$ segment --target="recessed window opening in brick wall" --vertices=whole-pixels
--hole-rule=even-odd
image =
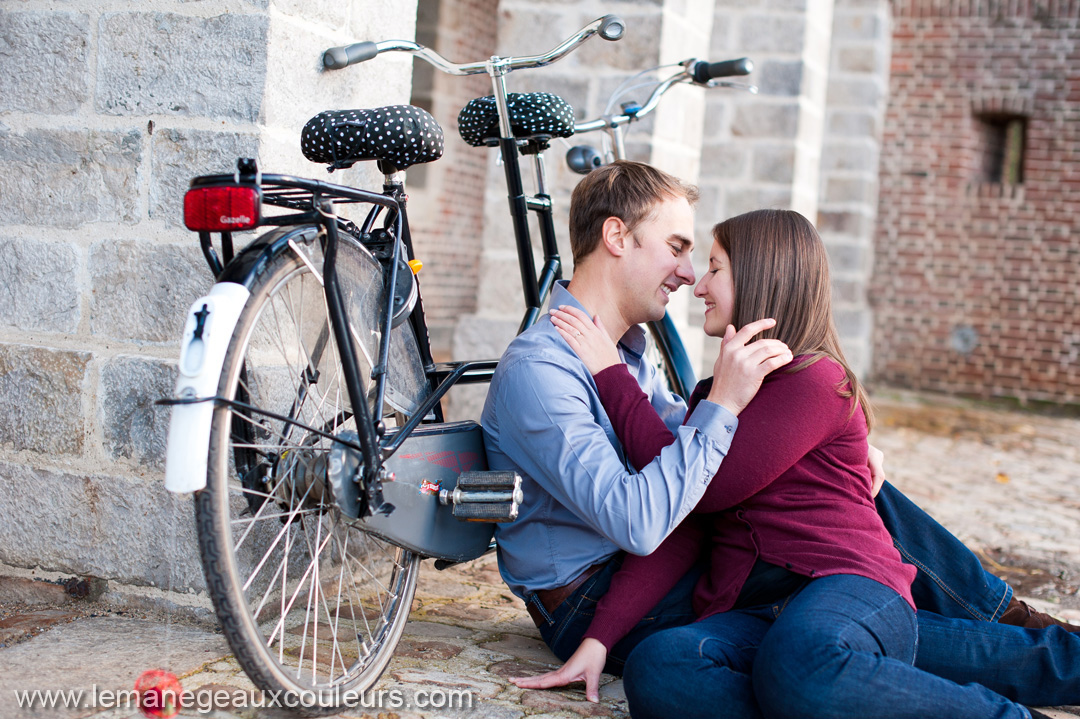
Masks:
[[[418,59],[413,61],[413,78],[410,104],[423,108],[430,113],[434,113],[434,76],[437,70],[427,62]],[[441,2],[423,2],[418,4],[416,31],[416,42],[421,45],[432,48],[436,47]],[[428,174],[428,165],[421,163],[410,168],[407,178],[409,187],[418,190],[427,186]]]
[[[981,183],[1021,184],[1023,180],[1023,166],[1027,120],[1024,116],[996,114],[978,114],[974,117],[976,133],[976,154],[977,160],[975,181]]]

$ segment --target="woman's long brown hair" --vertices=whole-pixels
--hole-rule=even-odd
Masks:
[[[788,345],[794,356],[810,355],[788,371],[797,372],[827,356],[844,367],[846,379],[837,385],[840,396],[852,398],[852,414],[856,405],[862,408],[869,429],[873,425],[872,413],[866,392],[851,369],[842,352],[831,309],[831,286],[826,249],[816,229],[804,216],[795,211],[766,209],[749,212],[721,222],[713,228],[713,236],[730,258],[734,295],[732,324],[738,329],[757,319],[773,317],[778,323],[758,337],[779,339]]]

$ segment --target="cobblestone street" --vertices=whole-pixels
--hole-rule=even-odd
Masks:
[[[876,396],[879,424],[871,441],[885,451],[890,479],[973,548],[996,571],[1009,577],[1021,596],[1038,607],[1080,624],[1080,500],[1080,421],[989,409],[966,403],[908,395]],[[585,702],[582,686],[556,691],[523,691],[508,683],[507,677],[544,671],[556,664],[520,603],[503,587],[492,555],[467,565],[438,573],[425,562],[406,636],[377,689],[398,690],[408,703],[423,692],[466,691],[472,696],[472,708],[360,707],[339,716],[402,719],[457,716],[515,719],[522,717],[626,716],[621,680],[606,678],[600,705]],[[133,709],[31,710],[15,706],[12,690],[78,688],[130,689],[141,671],[162,665],[179,675],[186,690],[209,692],[216,690],[254,689],[213,629],[212,616],[200,621],[181,620],[180,615],[119,610],[103,602],[49,606],[47,591],[40,601],[16,603],[0,592],[0,645],[0,717],[39,716],[92,716],[102,719],[122,719],[141,715]],[[285,711],[225,702],[208,714],[219,719],[247,719],[291,716]],[[1046,710],[1053,717],[1080,716],[1080,707]],[[180,716],[208,716],[194,707]]]

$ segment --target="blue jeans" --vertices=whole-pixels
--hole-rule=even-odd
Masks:
[[[836,575],[815,580],[780,603],[717,614],[694,624],[657,633],[642,641],[631,654],[625,668],[625,688],[631,715],[636,719],[716,715],[719,709],[733,719],[851,718],[912,719],[941,716],[957,719],[1030,719],[1026,709],[977,684],[962,686],[913,667],[919,631],[914,611],[897,592],[872,580],[852,575]]]
[[[917,609],[931,611],[940,616],[996,622],[1004,612],[1012,597],[1012,588],[983,569],[977,557],[949,532],[899,491],[886,482],[875,500],[878,513],[904,561],[917,567],[918,571],[912,590]]]
[[[877,497],[878,511],[904,559],[920,569],[912,589],[917,604],[921,638],[916,666],[958,683],[978,682],[1009,698],[1027,705],[1038,706],[1080,703],[1080,634],[1070,634],[1061,629],[1027,630],[996,623],[1013,593],[1006,583],[985,572],[976,557],[956,538],[887,482]],[[592,619],[597,601],[607,592],[611,578],[622,563],[618,555],[550,614],[539,608],[547,620],[539,629],[546,644],[564,662],[577,648]],[[690,602],[701,568],[690,572],[610,653],[606,671],[619,675],[628,656],[639,642],[660,630],[692,623],[696,619]]]

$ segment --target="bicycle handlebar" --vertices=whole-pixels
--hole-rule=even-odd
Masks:
[[[340,69],[356,63],[363,62],[376,56],[380,52],[377,44],[373,42],[360,42],[345,46],[329,48],[323,55],[323,65],[328,69]]]
[[[442,71],[454,75],[469,75],[490,72],[496,75],[504,74],[513,70],[546,66],[559,60],[574,50],[586,40],[595,35],[610,41],[615,41],[621,38],[625,31],[625,23],[616,15],[606,15],[587,25],[556,47],[544,54],[524,57],[493,57],[488,61],[458,64],[452,63],[435,51],[412,41],[396,40],[373,42],[368,41],[330,48],[323,53],[324,68],[331,70],[341,69],[370,59],[383,52],[392,51],[407,52],[427,62]]]
[[[616,115],[610,115],[574,124],[574,133],[578,134],[627,124],[634,120],[642,118],[652,112],[658,105],[661,97],[674,85],[685,82],[706,85],[713,79],[730,76],[750,74],[754,66],[750,58],[743,58],[712,63],[691,58],[680,63],[683,69],[657,84],[643,105]],[[750,86],[754,93],[757,89]]]
[[[737,59],[713,63],[702,61],[695,62],[691,70],[691,74],[694,82],[704,84],[713,79],[723,77],[748,75],[754,68],[753,62],[747,57]]]

